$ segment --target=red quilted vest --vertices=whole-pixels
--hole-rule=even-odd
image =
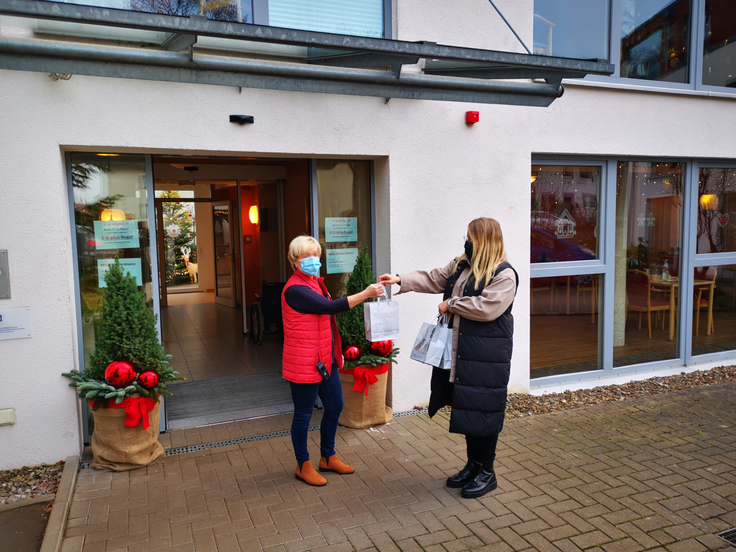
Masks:
[[[285,299],[286,290],[293,285],[303,285],[322,295],[331,298],[324,284],[324,279],[305,276],[299,272],[295,272],[285,285],[281,298],[284,336],[282,371],[283,378],[294,383],[315,383],[323,381],[316,368],[317,362],[321,360],[331,374],[333,354],[333,342],[331,326],[334,330],[334,357],[341,369],[343,364],[341,340],[333,317],[329,315],[307,314],[300,313],[289,307]]]

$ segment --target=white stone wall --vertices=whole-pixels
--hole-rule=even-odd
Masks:
[[[502,226],[511,263],[517,268],[522,280],[515,306],[516,330],[510,390],[529,390],[529,244],[530,166],[532,153],[691,156],[736,158],[736,147],[729,133],[736,122],[736,104],[731,100],[568,86],[566,94],[547,109],[420,101],[284,92],[197,85],[74,76],[71,80],[55,82],[41,73],[0,71],[0,247],[10,251],[13,299],[0,302],[0,308],[30,306],[33,319],[33,338],[0,342],[0,408],[16,407],[17,424],[0,428],[0,469],[56,460],[80,452],[80,428],[74,393],[60,373],[76,367],[76,324],[70,220],[63,152],[107,149],[130,152],[245,156],[364,157],[375,159],[378,270],[395,272],[441,266],[461,252],[468,222],[479,215],[497,218]],[[521,52],[521,46],[485,0],[454,2],[452,11],[440,0],[399,0],[396,10],[397,38]],[[428,404],[430,368],[409,360],[409,351],[421,323],[433,319],[442,297],[411,294],[399,297],[402,336],[397,345],[403,350],[393,374],[393,407],[397,412]],[[526,42],[531,45],[532,1],[500,0],[496,2]],[[230,113],[255,115],[255,124],[242,127],[228,122]],[[472,127],[464,123],[466,110],[480,110],[480,122]],[[0,32],[12,35],[5,18]]]

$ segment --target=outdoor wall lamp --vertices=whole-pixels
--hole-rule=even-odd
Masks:
[[[259,222],[259,209],[257,204],[253,204],[249,209],[249,219],[251,223],[257,226],[258,226]]]

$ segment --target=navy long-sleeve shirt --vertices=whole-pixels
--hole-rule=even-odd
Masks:
[[[347,297],[339,299],[334,301],[306,286],[302,285],[294,285],[286,289],[284,294],[284,298],[288,306],[297,312],[304,314],[316,314],[333,316],[346,311],[350,309]],[[334,357],[335,325],[334,319],[332,319],[330,324],[333,346],[333,367],[337,366],[337,362]]]
[[[335,315],[349,310],[349,306],[347,297],[335,300],[331,300],[319,293],[304,285],[293,285],[287,289],[284,296],[285,300],[289,307],[302,314],[318,314]]]

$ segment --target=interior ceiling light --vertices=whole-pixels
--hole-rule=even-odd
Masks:
[[[103,157],[115,157],[119,156],[119,154],[113,153],[98,153],[95,155]]]
[[[186,170],[192,172],[198,171],[198,167],[197,166],[181,164],[173,164],[172,162],[171,166],[175,168],[180,169]]]

